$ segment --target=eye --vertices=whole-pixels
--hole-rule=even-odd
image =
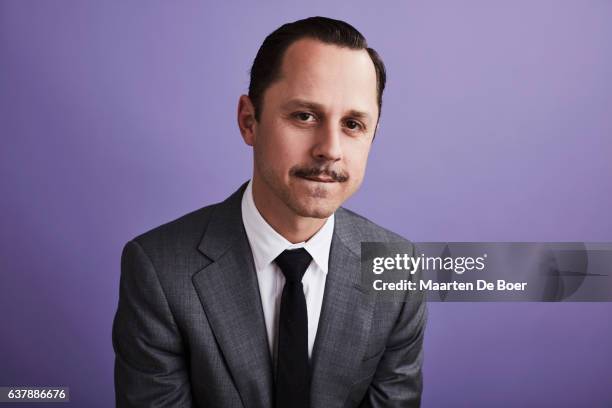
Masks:
[[[315,119],[314,115],[308,112],[298,112],[294,114],[294,116],[295,118],[302,122],[310,122],[314,120]]]
[[[345,121],[345,125],[348,129],[353,130],[361,130],[364,128],[362,124],[355,120],[349,119]]]

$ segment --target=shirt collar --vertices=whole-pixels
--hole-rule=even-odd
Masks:
[[[293,244],[286,239],[272,228],[261,215],[255,205],[252,193],[252,180],[250,180],[244,192],[241,203],[243,224],[252,250],[255,265],[257,270],[261,270],[274,261],[284,250],[289,249],[304,248],[312,257],[315,263],[327,274],[328,268],[329,255],[333,233],[335,219],[333,214],[329,217],[319,231],[307,241]]]

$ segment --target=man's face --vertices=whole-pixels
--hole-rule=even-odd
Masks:
[[[253,125],[254,179],[267,200],[280,201],[294,214],[304,217],[327,218],[360,187],[364,175],[368,156],[377,123],[378,111],[375,67],[366,50],[354,50],[324,43],[311,39],[301,39],[289,46],[284,55],[280,78],[265,91],[259,121]]]

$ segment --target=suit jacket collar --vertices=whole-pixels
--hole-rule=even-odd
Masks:
[[[244,183],[236,192],[215,208],[198,249],[213,262],[194,275],[193,282],[216,339],[245,407],[271,407],[273,399],[272,361],[268,348],[265,324],[252,254],[242,222],[241,211],[241,198],[247,183]],[[350,373],[355,372],[365,351],[373,310],[373,300],[360,285],[360,234],[350,219],[351,215],[340,207],[336,212],[334,231],[330,253],[329,267],[320,319],[312,357],[311,406],[315,408],[343,403],[350,388]]]

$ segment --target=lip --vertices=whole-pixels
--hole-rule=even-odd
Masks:
[[[311,181],[325,183],[334,183],[335,181],[333,178],[329,177],[302,177],[305,179]]]

